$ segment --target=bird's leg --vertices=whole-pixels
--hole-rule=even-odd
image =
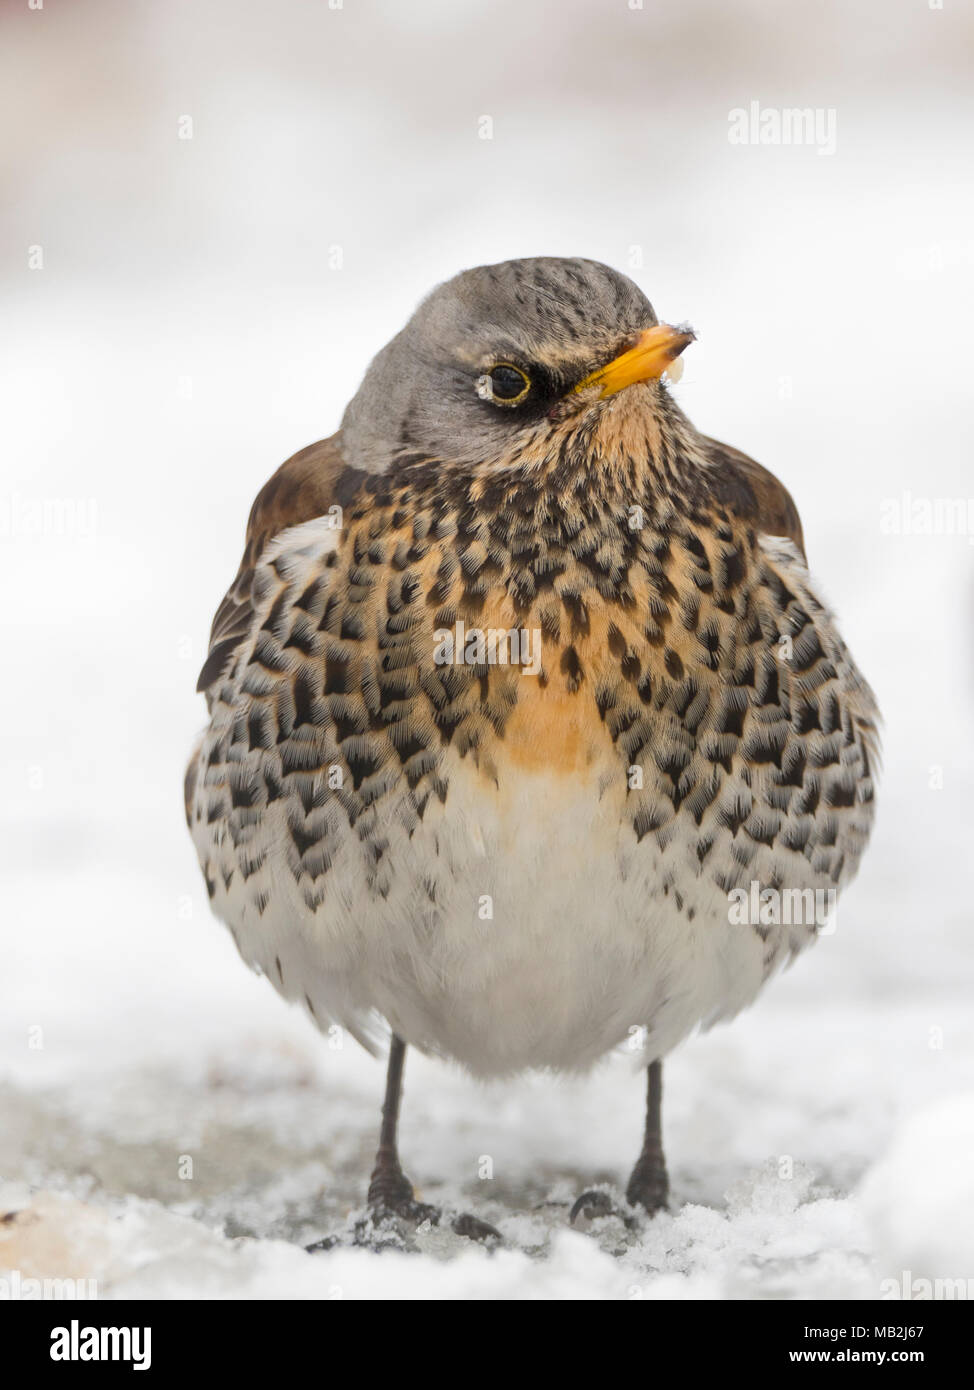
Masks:
[[[398,1154],[397,1135],[406,1045],[402,1039],[393,1033],[391,1041],[379,1144],[368,1192],[368,1205],[374,1216],[394,1215],[418,1222],[429,1219],[434,1225],[438,1222],[440,1214],[437,1208],[416,1201],[411,1183],[402,1170]]]
[[[397,1134],[406,1043],[393,1033],[391,1042],[379,1145],[368,1191],[368,1206],[374,1223],[397,1217],[418,1224],[427,1220],[437,1226],[442,1214],[437,1207],[416,1201],[411,1182],[403,1172],[398,1155]],[[458,1234],[493,1245],[502,1239],[496,1228],[466,1213],[455,1216],[451,1223],[452,1229]]]
[[[642,1149],[629,1180],[626,1192],[626,1199],[630,1206],[641,1206],[651,1215],[665,1208],[668,1192],[668,1181],[662,1147],[661,1125],[662,1065],[657,1059],[648,1068],[646,1121]],[[608,1191],[599,1189],[585,1191],[576,1201],[570,1211],[570,1220],[573,1225],[581,1218],[586,1221],[608,1216],[620,1217],[628,1227],[635,1227],[635,1219],[620,1212]]]
[[[669,1186],[662,1144],[661,1115],[662,1089],[662,1061],[656,1060],[648,1067],[646,1121],[642,1149],[629,1180],[626,1192],[627,1201],[633,1206],[642,1205],[650,1215],[666,1208]]]

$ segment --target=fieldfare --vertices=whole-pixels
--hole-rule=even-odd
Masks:
[[[820,909],[854,876],[872,824],[877,707],[807,572],[800,521],[789,492],[760,464],[694,429],[665,381],[694,334],[662,323],[631,280],[596,261],[539,257],[468,270],[436,289],[370,366],[335,435],[290,457],[260,491],[250,515],[242,564],[216,615],[200,686],[210,717],[186,776],[186,813],[215,913],[228,925],[244,959],[324,1029],[336,1023],[373,1049],[392,1032],[380,1144],[368,1196],[374,1219],[437,1220],[436,1210],[417,1202],[397,1156],[397,1123],[405,1046],[455,1059],[481,1078],[538,1068],[578,1072],[634,1037],[649,1078],[645,1142],[625,1192],[629,1203],[652,1212],[665,1205],[668,1187],[660,1133],[661,1059],[695,1028],[730,1018],[752,1001],[773,972],[817,937],[825,920]],[[476,1237],[492,1229],[463,1217],[456,1227]],[[599,1197],[586,1193],[575,1210],[599,1210]]]

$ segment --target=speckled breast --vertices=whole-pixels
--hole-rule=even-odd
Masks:
[[[454,1054],[477,1071],[584,1065],[639,1027],[660,1054],[694,1026],[743,1008],[778,961],[815,936],[816,923],[731,922],[728,903],[735,890],[839,888],[854,871],[871,822],[872,701],[793,547],[761,538],[727,512],[666,491],[592,498],[582,481],[533,476],[454,480],[443,470],[376,482],[346,513],[340,530],[327,517],[292,529],[269,546],[255,575],[253,629],[220,683],[191,778],[190,823],[213,900],[248,960],[315,1014],[367,1035],[371,1016],[382,1015],[411,1043]]]

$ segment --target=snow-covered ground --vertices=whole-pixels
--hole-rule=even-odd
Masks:
[[[969,873],[974,774],[973,535],[890,533],[891,501],[970,495],[969,324],[972,274],[969,103],[955,88],[954,56],[970,38],[969,17],[904,3],[879,37],[876,6],[821,7],[816,28],[805,5],[740,9],[734,32],[704,3],[635,13],[621,3],[597,25],[580,2],[519,18],[525,50],[507,45],[501,7],[211,4],[50,7],[9,21],[6,141],[19,195],[0,207],[5,300],[0,517],[3,617],[0,981],[0,1216],[0,1272],[96,1279],[102,1295],[514,1298],[877,1298],[885,1280],[974,1278],[970,1205],[974,969]],[[673,1211],[632,1231],[614,1219],[572,1231],[566,1213],[585,1186],[622,1183],[639,1147],[643,1080],[621,1056],[580,1081],[536,1076],[485,1088],[444,1064],[409,1055],[402,1132],[403,1162],[427,1200],[472,1211],[500,1228],[506,1247],[491,1254],[442,1229],[418,1232],[413,1251],[304,1253],[304,1244],[346,1227],[363,1201],[375,1140],[384,1069],[350,1042],[336,1048],[243,967],[208,906],[181,814],[181,768],[204,709],[192,692],[211,613],[238,561],[245,515],[256,488],[285,455],[332,430],[367,361],[432,284],[466,264],[529,253],[589,254],[631,271],[664,314],[699,329],[678,396],[696,422],[774,467],[800,502],[812,563],[884,708],[886,753],[875,842],[829,936],[733,1025],[692,1040],[665,1064],[665,1122]],[[837,151],[728,145],[727,112],[750,101],[836,108]],[[493,113],[494,140],[477,139],[482,114]],[[28,248],[40,245],[44,269],[28,270]],[[544,36],[544,73],[529,57]]]

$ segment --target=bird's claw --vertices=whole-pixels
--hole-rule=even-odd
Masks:
[[[574,1226],[581,1220],[586,1227],[590,1222],[607,1217],[618,1217],[628,1228],[634,1224],[632,1216],[624,1213],[608,1191],[601,1189],[592,1189],[584,1192],[577,1198],[571,1209],[569,1216],[570,1225]]]
[[[624,1202],[617,1201],[610,1192],[604,1189],[594,1189],[583,1192],[576,1200],[571,1209],[569,1219],[572,1226],[581,1223],[584,1228],[594,1221],[608,1217],[615,1217],[629,1230],[636,1230],[646,1216],[652,1217],[667,1207],[668,1185],[665,1172],[641,1173],[637,1168],[628,1185]]]
[[[306,1247],[307,1253],[318,1253],[341,1247],[366,1248],[376,1253],[391,1249],[406,1250],[415,1248],[411,1238],[416,1229],[426,1223],[432,1226],[440,1226],[445,1215],[440,1208],[410,1198],[397,1201],[395,1205],[370,1202],[365,1215],[356,1220],[350,1230],[329,1236]],[[459,1236],[481,1243],[489,1250],[503,1244],[503,1237],[495,1227],[468,1213],[459,1213],[449,1220],[450,1229]]]
[[[503,1243],[503,1238],[501,1234],[494,1226],[475,1217],[468,1213],[461,1213],[454,1218],[451,1223],[451,1228],[456,1234],[481,1243],[491,1249]]]

